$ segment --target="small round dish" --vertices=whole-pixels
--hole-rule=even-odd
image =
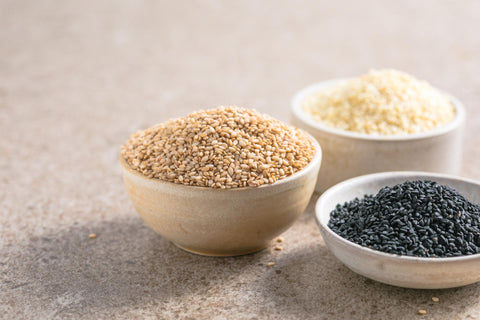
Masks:
[[[448,175],[420,172],[386,172],[367,175],[351,179],[338,184],[326,191],[318,200],[315,207],[317,223],[326,244],[332,253],[351,270],[368,278],[391,285],[402,287],[422,289],[434,289],[458,287],[474,283],[480,281],[480,254],[457,257],[437,258],[428,258],[398,255],[386,253],[361,246],[345,239],[334,232],[328,226],[331,212],[338,203],[342,204],[357,197],[361,198],[365,194],[376,194],[383,186],[392,186],[410,180],[428,179],[442,184],[451,186],[473,203],[480,203],[480,184],[474,181]]]
[[[327,87],[346,80],[347,79],[335,79],[314,84],[302,90],[294,96],[291,106],[291,120],[292,124],[312,134],[322,146],[323,154],[323,161],[316,187],[316,192],[322,192],[338,182],[354,177],[370,173],[392,171],[409,171],[413,170],[451,174],[458,174],[460,169],[462,150],[462,134],[465,121],[465,111],[461,102],[454,97],[449,96],[456,112],[455,118],[448,124],[426,132],[401,136],[383,135],[374,135],[352,132],[329,127],[314,119],[302,109],[303,103],[305,98]]]
[[[306,208],[314,189],[322,157],[321,147],[310,135],[316,150],[313,160],[300,171],[275,183],[253,188],[217,189],[177,184],[156,179],[150,179],[130,168],[120,154],[119,160],[122,166],[123,178],[127,192],[140,216],[153,230],[182,249],[198,254],[213,256],[232,256],[252,253],[263,249],[277,236],[290,227]]]

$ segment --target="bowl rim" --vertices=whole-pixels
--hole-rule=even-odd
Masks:
[[[323,193],[317,201],[315,205],[315,219],[317,224],[321,231],[326,232],[329,236],[334,238],[338,242],[347,247],[351,247],[362,254],[372,255],[387,259],[400,261],[420,263],[431,264],[463,262],[480,259],[480,253],[469,255],[450,257],[423,257],[411,256],[388,253],[377,250],[371,249],[348,240],[342,237],[330,229],[327,224],[323,223],[321,217],[330,213],[321,212],[321,208],[330,196],[341,191],[347,185],[356,185],[381,178],[392,177],[400,178],[405,176],[405,179],[412,177],[439,178],[465,182],[480,186],[480,182],[475,180],[446,174],[435,173],[419,171],[391,171],[389,172],[384,172],[364,175],[349,179],[339,183],[333,186]],[[322,236],[325,242],[328,246],[326,238]]]
[[[314,120],[310,115],[303,111],[302,104],[303,100],[315,92],[332,85],[352,79],[353,78],[335,78],[328,80],[314,83],[302,89],[294,95],[291,101],[291,111],[295,117],[305,124],[311,129],[322,131],[334,135],[352,139],[378,141],[405,141],[425,139],[443,135],[455,130],[463,124],[465,120],[465,109],[460,100],[449,94],[439,89],[436,89],[448,96],[455,109],[455,115],[453,119],[446,124],[428,131],[405,135],[384,135],[360,133],[331,127],[325,125],[321,122]]]
[[[266,184],[256,187],[244,187],[224,189],[199,186],[194,186],[179,184],[173,182],[161,180],[156,178],[149,178],[137,171],[131,168],[122,155],[120,151],[119,156],[119,161],[123,169],[136,176],[142,178],[142,179],[174,188],[182,189],[191,191],[196,190],[202,192],[208,191],[219,192],[242,192],[254,190],[264,189],[281,186],[298,179],[298,178],[302,177],[312,170],[317,164],[321,165],[322,157],[323,153],[320,145],[316,139],[309,133],[301,129],[297,129],[300,130],[310,139],[314,146],[315,150],[314,158],[301,170],[283,179],[277,181],[271,184]]]

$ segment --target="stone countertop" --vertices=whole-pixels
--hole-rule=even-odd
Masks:
[[[251,107],[289,121],[289,100],[296,91],[316,81],[365,73],[369,68],[392,67],[409,72],[457,96],[464,102],[468,113],[462,176],[480,180],[480,112],[477,105],[480,98],[480,36],[480,3],[476,1],[241,1],[95,1],[1,0],[0,9],[0,319],[135,319],[139,318],[238,319],[480,319],[480,284],[446,290],[409,290],[376,283],[350,271],[331,255],[324,244],[313,219],[314,196],[306,212],[284,236],[283,252],[270,249],[251,255],[232,258],[207,258],[186,253],[154,233],[140,220],[125,192],[117,159],[119,147],[134,131],[197,109],[229,104]],[[427,309],[427,316],[416,315],[419,309]],[[89,233],[97,233],[97,238],[89,240]],[[434,296],[441,299],[437,304],[430,300]],[[274,267],[265,266],[270,260],[276,263]]]

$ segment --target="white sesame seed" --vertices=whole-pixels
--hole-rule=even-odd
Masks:
[[[328,126],[343,130],[369,134],[392,135],[403,135],[428,131],[450,122],[455,117],[455,110],[449,97],[433,87],[425,81],[421,81],[403,72],[388,69],[377,71],[373,70],[363,76],[332,85],[306,97],[302,103],[302,108],[314,119]]]

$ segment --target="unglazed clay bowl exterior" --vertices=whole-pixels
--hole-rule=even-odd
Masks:
[[[459,174],[462,154],[462,136],[465,120],[465,113],[463,105],[456,98],[449,96],[456,111],[455,118],[448,124],[427,132],[402,136],[373,135],[346,131],[329,127],[314,119],[301,108],[305,98],[320,91],[324,88],[346,80],[344,79],[337,79],[315,84],[302,90],[293,98],[291,108],[292,124],[312,134],[322,146],[323,156],[322,165],[315,190],[319,192],[323,192],[333,185],[346,179],[370,173],[392,171],[420,171],[444,173],[454,175]]]
[[[263,249],[277,236],[289,228],[305,209],[313,192],[321,163],[322,153],[319,144],[310,136],[316,149],[315,157],[305,168],[291,176],[271,184],[251,188],[215,189],[206,187],[188,186],[148,178],[130,168],[124,159],[120,156],[125,187],[136,209],[144,221],[156,232],[182,249],[202,255],[217,256],[232,256],[252,253]]]
[[[433,257],[426,258],[391,254],[364,247],[343,238],[331,230],[328,226],[330,214],[337,204],[342,204],[355,198],[362,198],[364,194],[377,194],[380,189],[385,186],[392,186],[407,181],[428,179],[443,185],[451,186],[473,203],[480,204],[480,184],[474,181],[442,174],[419,172],[387,172],[367,175],[351,179],[336,185],[325,192],[317,201],[315,209],[317,222],[325,243],[333,254],[351,270],[370,279],[395,286],[422,289],[434,289],[458,287],[474,283],[480,281],[480,254],[469,255],[458,257],[437,258]]]

